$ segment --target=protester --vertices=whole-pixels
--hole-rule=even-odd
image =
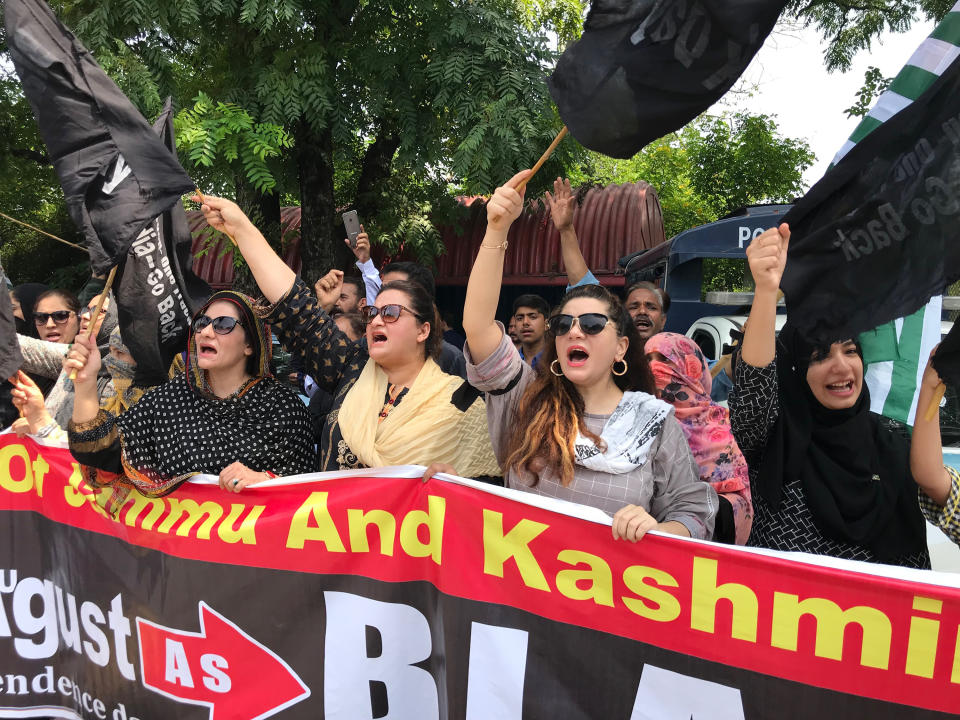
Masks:
[[[517,297],[513,304],[513,315],[516,331],[520,342],[519,351],[521,359],[536,370],[546,344],[545,335],[550,307],[546,300],[537,294],[525,294]]]
[[[645,350],[656,383],[658,397],[674,406],[674,415],[680,423],[699,469],[700,479],[710,484],[718,494],[720,505],[716,520],[713,539],[725,543],[745,545],[750,533],[753,515],[747,464],[731,432],[728,410],[712,401],[710,395],[712,379],[708,364],[698,346],[690,339],[677,333],[658,333],[645,342]]]
[[[465,343],[465,337],[457,330],[458,320],[454,312],[446,310],[440,313],[442,324],[442,332],[444,341],[462,351],[463,346]]]
[[[11,299],[13,306],[13,312],[16,322],[18,334],[34,337],[38,337],[36,325],[33,320],[33,312],[38,297],[49,289],[47,285],[39,283],[26,283],[14,287],[11,291]]]
[[[58,289],[50,289],[38,295],[32,315],[38,338],[50,342],[57,342],[67,344],[72,343],[79,329],[79,314],[80,306],[76,296],[66,290]]]
[[[511,341],[518,350],[520,349],[520,341],[516,329],[516,321],[512,314],[509,319],[507,329],[506,331]]]
[[[908,441],[888,431],[870,411],[869,392],[863,380],[863,363],[859,345],[852,340],[836,342],[828,347],[813,347],[788,323],[776,338],[775,327],[777,294],[787,259],[789,228],[785,225],[765,231],[751,242],[747,255],[756,290],[738,361],[734,364],[734,388],[729,399],[733,432],[749,464],[755,514],[749,545],[788,551],[801,551],[859,560],[928,568],[930,564],[925,537],[925,527],[910,469]]]
[[[86,468],[85,477],[94,485],[112,485],[121,500],[132,487],[151,498],[168,494],[193,475],[200,473],[219,475],[221,488],[235,492],[277,475],[291,475],[313,471],[316,467],[307,411],[294,392],[269,374],[271,347],[269,330],[256,316],[249,298],[231,291],[217,291],[197,313],[188,337],[187,372],[148,392],[130,409],[118,416],[100,409],[94,381],[101,362],[92,341],[78,337],[64,367],[77,370],[75,411],[69,429],[71,453]]]
[[[367,304],[365,284],[363,278],[353,275],[348,275],[341,273],[341,283],[339,296],[333,306],[328,312],[332,315],[337,315],[343,313],[359,313]],[[322,277],[315,285],[316,293],[320,293],[319,287]]]
[[[926,410],[931,404],[937,387],[942,381],[931,363],[935,349],[926,367],[922,378],[910,451],[910,469],[919,488],[919,501],[921,510],[928,521],[937,526],[955,543],[960,545],[960,472],[944,464],[939,412],[933,412],[928,420]]]
[[[356,266],[361,272],[365,290],[366,305],[374,304],[382,283],[379,272],[371,259],[369,237],[361,223],[361,229],[356,241],[356,247],[352,246],[348,238],[344,238],[344,241],[356,258]]]
[[[554,194],[546,193],[544,200],[551,212],[551,218],[560,235],[562,256],[568,277],[568,289],[585,285],[600,283],[589,269],[580,249],[577,235],[573,223],[573,211],[575,200],[569,181],[558,178],[554,182]],[[625,293],[625,306],[636,327],[643,342],[664,329],[670,301],[666,292],[650,282],[640,281],[630,286]]]
[[[502,278],[507,232],[522,209],[522,195],[512,188],[530,172],[525,170],[496,191],[487,205],[487,229],[469,279],[464,311],[468,368],[473,385],[487,392],[489,428],[493,444],[511,487],[594,506],[614,515],[613,537],[636,541],[651,529],[700,538],[711,538],[718,502],[712,486],[699,481],[697,469],[672,407],[652,396],[656,389],[641,344],[620,302],[602,286],[590,285],[570,290],[550,320],[550,335],[536,372],[523,361],[495,317]]]
[[[304,366],[321,387],[334,394],[334,406],[326,418],[320,444],[320,467],[327,470],[406,464],[450,463],[469,478],[501,474],[487,439],[485,406],[482,397],[460,378],[444,372],[435,362],[440,350],[440,331],[432,296],[422,284],[399,280],[384,284],[374,304],[364,310],[368,322],[364,339],[351,343],[321,306],[328,298],[316,298],[276,253],[234,202],[206,196],[202,209],[209,225],[234,237],[267,301],[272,304],[267,313],[283,346],[303,358]]]
[[[334,316],[334,321],[339,329],[346,335],[351,342],[359,341],[365,334],[365,322],[363,316],[359,313],[346,313]]]

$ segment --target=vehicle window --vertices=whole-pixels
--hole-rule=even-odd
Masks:
[[[694,331],[691,339],[698,345],[707,359],[712,360],[717,360],[716,344],[711,334],[707,331],[698,329]]]

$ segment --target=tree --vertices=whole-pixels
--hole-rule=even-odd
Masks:
[[[712,221],[742,206],[763,202],[788,202],[804,192],[803,172],[813,163],[814,157],[806,141],[781,137],[773,120],[770,116],[739,113],[725,116],[702,116],[678,132],[659,139],[628,160],[617,160],[592,153],[584,168],[571,177],[578,184],[648,181],[657,189],[663,212],[666,236],[670,237],[688,228]]]
[[[355,207],[370,229],[388,237],[403,233],[422,244],[438,241],[420,220],[455,192],[488,192],[517,168],[531,164],[560,127],[542,77],[555,58],[544,30],[570,27],[583,8],[575,2],[513,4],[507,0],[373,0],[222,0],[202,4],[192,0],[79,0],[69,3],[66,18],[80,36],[148,116],[167,93],[182,106],[205,93],[213,105],[247,113],[253,126],[278,126],[293,140],[288,150],[264,162],[275,184],[256,188],[262,208],[278,209],[283,193],[300,199],[304,270],[309,277],[342,262],[338,208]],[[205,171],[218,170],[223,186],[233,180],[238,197],[256,179],[245,166],[238,175],[234,158],[219,146]],[[186,136],[197,128],[183,115],[178,128]],[[553,163],[556,170],[574,149],[571,143]]]

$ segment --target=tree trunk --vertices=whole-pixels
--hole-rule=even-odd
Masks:
[[[296,155],[301,204],[301,239],[302,277],[310,286],[331,268],[344,268],[352,257],[344,244],[334,241],[334,237],[342,237],[343,231],[336,232],[336,210],[334,194],[334,178],[332,134],[329,128],[318,131],[302,120],[296,128]]]
[[[360,176],[358,182],[355,206],[361,219],[374,217],[379,213],[382,193],[390,177],[393,158],[400,144],[400,137],[381,130],[376,140],[367,148],[362,161]]]

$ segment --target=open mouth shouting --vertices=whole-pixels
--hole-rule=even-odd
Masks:
[[[829,394],[838,398],[845,399],[851,397],[854,391],[854,381],[852,380],[843,381],[827,384],[826,389]]]
[[[371,347],[380,347],[384,345],[387,341],[387,334],[381,330],[376,330],[372,332],[371,339]]]
[[[651,329],[653,326],[652,320],[646,315],[642,314],[638,314],[633,320],[634,324],[638,331],[643,332]]]
[[[216,357],[219,351],[215,343],[208,341],[198,340],[197,345],[197,354],[199,359],[211,359]]]
[[[586,364],[589,357],[589,354],[583,346],[578,345],[574,345],[568,348],[566,355],[567,359],[567,365],[572,368],[581,367]]]

